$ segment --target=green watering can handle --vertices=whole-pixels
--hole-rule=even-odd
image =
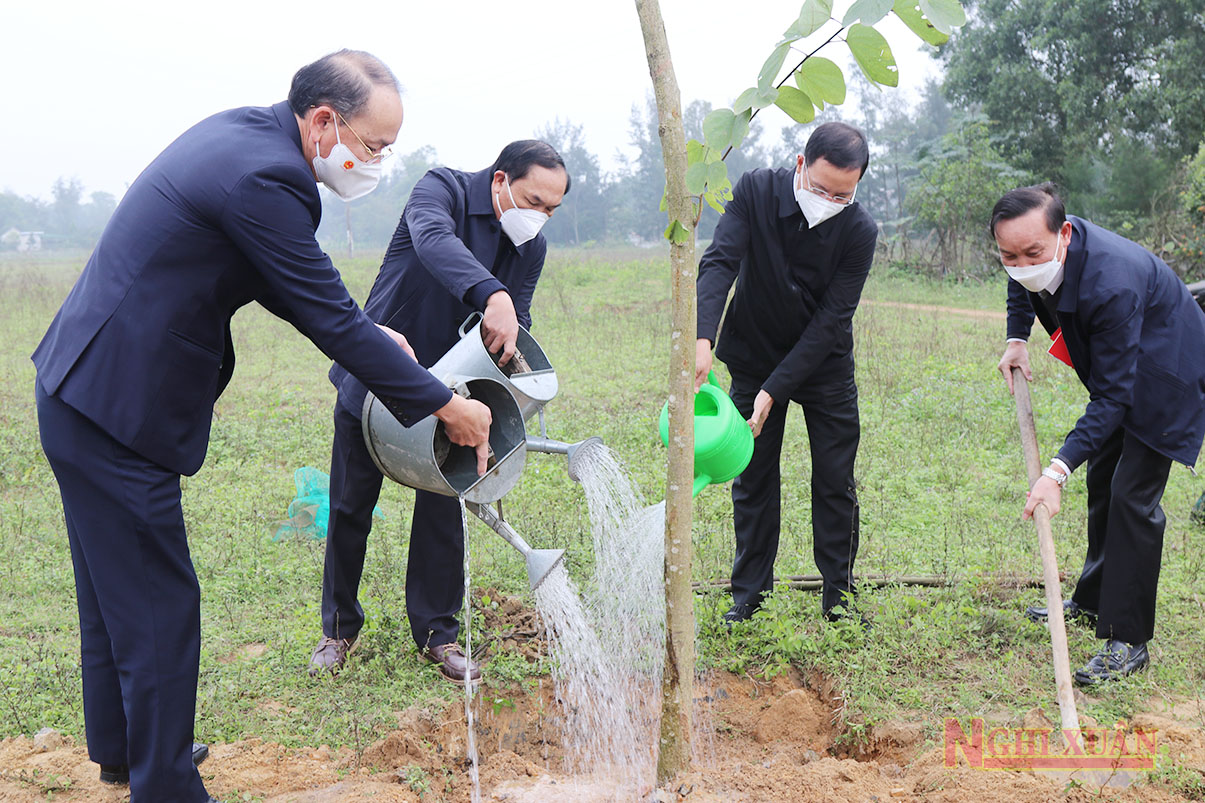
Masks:
[[[709,371],[708,378],[708,383],[717,387],[721,387],[716,376],[714,369]]]
[[[704,474],[702,474],[695,477],[692,490],[692,498],[697,497],[700,492],[711,483],[710,477]]]

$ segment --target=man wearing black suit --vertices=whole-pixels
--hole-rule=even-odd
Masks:
[[[853,598],[852,569],[858,546],[859,522],[853,469],[860,435],[851,322],[873,259],[878,228],[866,210],[853,199],[869,162],[865,135],[846,123],[821,124],[813,133],[793,168],[747,172],[738,182],[698,268],[697,388],[712,366],[712,349],[731,285],[737,283],[714,354],[726,363],[732,375],[731,397],[755,434],[752,462],[732,485],[736,554],[732,573],[733,605],[723,618],[729,623],[749,618],[772,588],[780,525],[780,454],[788,402],[796,401],[804,410],[811,451],[811,487],[814,558],[823,577],[822,612],[828,620],[847,615]]]
[[[454,395],[416,363],[403,336],[376,325],[356,306],[314,236],[321,211],[316,179],[343,197],[357,197],[374,188],[384,151],[395,139],[403,117],[396,79],[386,66],[367,53],[340,50],[295,74],[287,103],[219,112],[185,132],[144,170],[119,204],[77,282],[32,357],[38,371],[35,391],[42,445],[59,483],[75,573],[79,612],[85,725],[90,758],[102,766],[102,781],[130,783],[132,803],[210,801],[193,761],[192,743],[200,645],[199,585],[191,562],[181,508],[180,476],[194,474],[204,461],[214,402],[229,381],[235,363],[229,323],[236,309],[254,300],[289,322],[381,396],[405,424],[433,414],[445,421],[451,440],[476,447],[484,469],[490,418],[488,407]]]
[[[473,173],[443,168],[431,169],[413,188],[364,309],[374,321],[407,332],[419,363],[432,366],[458,340],[458,326],[475,310],[483,313],[482,328],[487,347],[505,366],[513,357],[519,324],[531,328],[530,304],[546,255],[546,241],[538,232],[569,190],[569,177],[561,157],[545,142],[523,139],[505,147],[492,167]],[[331,466],[331,503],[322,599],[323,636],[311,657],[311,675],[342,668],[363,624],[365,615],[357,599],[374,509],[383,478],[366,449],[360,425],[366,388],[337,363],[329,375],[339,391],[334,413],[335,427]],[[462,606],[464,538],[459,502],[454,498],[420,490],[415,495],[406,580],[406,607],[413,637],[422,655],[438,664],[443,676],[456,683],[480,679],[479,667],[459,648],[457,614]]]
[[[1051,184],[1012,189],[995,204],[990,225],[1008,275],[1008,343],[998,366],[1012,391],[1012,368],[1018,367],[1031,379],[1027,342],[1035,314],[1050,335],[1060,332],[1074,370],[1091,395],[1085,411],[1030,493],[1022,516],[1029,517],[1038,504],[1044,504],[1053,516],[1059,512],[1062,488],[1072,471],[1087,461],[1088,551],[1074,595],[1063,605],[1069,618],[1096,623],[1096,635],[1106,643],[1075,676],[1078,683],[1092,684],[1134,673],[1149,664],[1146,642],[1152,639],[1165,519],[1160,504],[1172,461],[1193,465],[1205,436],[1205,315],[1175,273],[1156,256],[1136,244],[1078,217],[1068,217]],[[1027,613],[1034,619],[1046,618],[1046,608],[1031,608]]]

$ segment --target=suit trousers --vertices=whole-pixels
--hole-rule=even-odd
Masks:
[[[75,577],[81,637],[81,669],[86,738],[90,760],[103,765],[129,765],[131,803],[186,803],[209,799],[192,757],[200,645],[200,589],[190,556],[182,513],[179,475],[132,452],[70,406],[47,394],[37,382],[35,392],[42,445],[60,488]]]
[[[1165,518],[1160,505],[1170,470],[1171,459],[1155,451],[1124,429],[1119,427],[1087,464],[1088,516],[1088,546],[1083,569],[1072,598],[1081,607],[1098,611],[1097,636],[1103,639],[1117,639],[1131,643],[1143,643],[1153,638],[1158,578],[1160,570]]]
[[[361,419],[336,400],[330,476],[330,510],[323,581],[322,616],[324,635],[333,638],[356,638],[364,624],[364,615],[357,596],[372,522],[372,511],[378,501],[383,477],[373,461],[364,442]],[[453,497],[417,490],[413,509],[405,592],[407,613],[414,641],[421,650],[457,641],[459,626],[457,616],[463,601],[464,535],[459,501]]]
[[[853,470],[860,434],[857,391],[851,368],[849,374],[800,387],[789,399],[802,406],[810,443],[813,555],[823,579],[822,608],[825,612],[843,603],[845,594],[853,594],[852,572],[859,542],[859,517]],[[736,550],[732,576],[733,601],[737,604],[760,605],[764,594],[773,589],[773,568],[778,548],[781,516],[780,461],[788,402],[776,399],[756,440],[750,464],[732,485]],[[762,380],[734,372],[730,395],[740,413],[749,419]]]

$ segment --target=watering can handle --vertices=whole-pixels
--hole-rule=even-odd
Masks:
[[[717,387],[721,387],[714,370],[710,370],[707,377],[708,383],[712,385]]]
[[[465,337],[470,329],[472,329],[483,317],[482,313],[478,311],[475,311],[470,314],[460,326],[458,331],[461,338]]]

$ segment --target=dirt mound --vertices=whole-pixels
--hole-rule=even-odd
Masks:
[[[1121,789],[1068,785],[1065,779],[1022,771],[986,771],[963,766],[947,767],[943,750],[924,744],[924,718],[878,724],[863,743],[853,747],[840,727],[841,694],[826,678],[790,672],[769,681],[714,672],[696,684],[697,707],[694,768],[660,790],[642,790],[641,798],[656,803],[795,803],[813,801],[975,801],[979,803],[1016,803],[1020,801],[1148,801],[1162,803],[1185,799],[1149,786]],[[295,803],[470,800],[463,703],[455,701],[444,706],[415,707],[398,713],[397,728],[359,754],[349,748],[289,748],[255,739],[211,746],[210,758],[201,768],[208,790],[219,799]],[[530,688],[493,689],[477,697],[477,739],[483,797],[487,800],[521,803],[630,800],[631,793],[618,794],[608,778],[572,778],[563,773],[565,752],[559,742],[557,703],[552,682],[544,680]],[[57,734],[44,732],[37,741],[21,736],[0,741],[0,803],[53,800],[124,803],[129,788],[101,785],[84,748]],[[1158,729],[1160,746],[1184,766],[1205,773],[1205,744],[1201,706],[1195,702],[1154,700],[1125,727]],[[525,640],[530,624],[520,611],[505,611],[499,599],[496,640]],[[1040,710],[1011,725],[1044,726]]]

